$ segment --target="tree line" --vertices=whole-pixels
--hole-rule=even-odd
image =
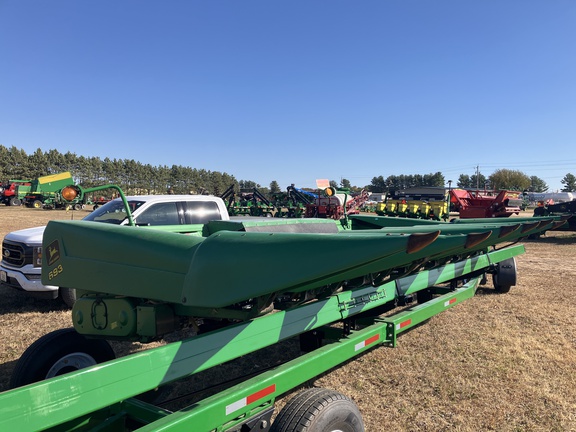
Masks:
[[[161,194],[166,193],[187,194],[192,193],[221,195],[230,185],[234,185],[236,191],[256,188],[266,195],[282,192],[277,182],[273,179],[267,188],[251,180],[237,180],[232,174],[178,165],[171,166],[143,164],[132,159],[116,159],[79,156],[71,152],[62,153],[54,149],[44,151],[38,149],[30,155],[14,146],[10,148],[0,145],[0,181],[5,182],[11,179],[34,179],[42,176],[69,171],[79,185],[86,188],[110,183],[119,185],[127,194]],[[455,183],[446,180],[441,172],[425,174],[378,176],[373,178],[370,184],[362,187],[352,186],[348,179],[330,180],[331,186],[349,188],[353,193],[365,189],[373,192],[388,192],[415,187],[444,187],[448,186],[470,189],[478,188],[498,190],[503,189],[523,191],[544,192],[548,191],[548,185],[537,176],[529,176],[520,171],[501,169],[486,177],[479,172],[473,175],[461,174]],[[561,181],[564,186],[562,191],[569,192],[576,191],[576,177],[569,172]]]
[[[456,182],[452,182],[452,180],[445,181],[444,176],[439,172],[433,174],[417,175],[407,175],[391,176],[384,178],[381,176],[372,178],[371,189],[374,192],[387,192],[409,188],[418,187],[445,187],[447,183],[449,187],[456,187],[466,189],[507,190],[537,192],[540,193],[548,191],[549,187],[544,180],[536,176],[529,176],[521,171],[505,169],[499,169],[487,177],[479,172],[472,175],[460,174]],[[561,181],[564,186],[561,192],[572,192],[576,191],[576,176],[568,172]]]
[[[63,154],[56,150],[51,150],[44,152],[40,149],[29,155],[23,150],[14,147],[8,148],[0,144],[0,181],[5,182],[12,179],[32,180],[40,177],[67,171],[71,173],[76,183],[86,188],[108,184],[115,184],[119,186],[128,194],[163,194],[167,193],[184,194],[201,194],[205,193],[219,195],[225,191],[231,184],[240,184],[233,175],[226,173],[193,168],[180,165],[165,166],[167,165],[155,166],[141,163],[131,159],[116,159],[78,156],[74,153],[68,152]]]

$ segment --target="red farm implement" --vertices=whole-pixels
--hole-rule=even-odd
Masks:
[[[487,192],[472,191],[461,189],[452,189],[450,192],[450,201],[454,210],[459,212],[460,218],[481,218],[508,217],[514,214],[519,214],[521,210],[517,202],[518,192],[503,190],[492,194]]]

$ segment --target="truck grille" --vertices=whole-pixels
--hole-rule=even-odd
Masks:
[[[20,243],[12,242],[4,240],[2,244],[2,261],[6,264],[15,267],[22,267],[28,264],[33,264],[33,248]]]

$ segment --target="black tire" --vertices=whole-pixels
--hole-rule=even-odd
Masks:
[[[22,202],[20,199],[14,197],[10,199],[9,204],[11,206],[21,206]]]
[[[73,209],[76,211],[80,211],[82,209],[82,205],[80,204],[74,204]]]
[[[38,209],[42,208],[43,206],[43,204],[41,200],[34,200],[32,204],[32,207]]]
[[[493,282],[495,290],[496,291],[499,293],[503,294],[508,293],[511,289],[512,285],[502,285],[498,284],[495,280],[496,279],[496,275],[494,275],[493,278],[494,282]]]
[[[493,275],[493,284],[496,291],[500,293],[508,293],[512,286],[516,285],[517,281],[517,276],[516,263],[515,256],[506,260],[499,262],[496,271]]]
[[[114,352],[107,341],[98,339],[90,340],[79,334],[72,328],[67,328],[54,331],[43,336],[30,345],[19,359],[12,374],[9,386],[13,388],[25,385],[101,363],[115,358]]]
[[[271,428],[271,432],[364,432],[364,425],[358,407],[346,396],[331,390],[319,388],[310,388],[301,392],[286,404],[277,417]]]
[[[76,290],[72,288],[68,288],[60,287],[59,290],[59,294],[62,300],[65,304],[71,308],[72,308],[77,298],[76,291]]]

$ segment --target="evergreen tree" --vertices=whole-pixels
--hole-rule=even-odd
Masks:
[[[464,174],[460,174],[460,175],[457,181],[456,185],[458,188],[467,189],[471,187],[471,180],[469,175]]]
[[[276,180],[272,180],[274,181],[271,181],[270,186],[269,184],[271,194],[276,194],[281,192],[280,186]]]
[[[456,184],[457,188],[470,189],[483,189],[487,182],[487,178],[481,173],[470,175],[462,174],[460,175]]]
[[[32,155],[28,156],[28,173],[31,178],[36,178],[50,174],[47,168],[47,158],[39,147]]]
[[[486,186],[488,181],[486,177],[481,173],[477,173],[479,174],[474,174],[470,176],[470,181],[471,185],[470,186],[471,188],[482,189]]]
[[[533,192],[547,192],[549,188],[545,181],[540,178],[536,176],[531,176],[530,179],[530,188],[529,190]]]
[[[570,173],[567,173],[561,181],[562,184],[564,184],[564,187],[562,188],[562,192],[576,192],[576,176]]]
[[[254,188],[260,188],[260,185],[253,181],[247,180],[241,180],[239,181],[240,189],[243,190],[250,191]]]
[[[368,187],[369,191],[373,192],[374,193],[381,193],[386,191],[387,189],[386,182],[382,175],[372,178],[371,183]]]

